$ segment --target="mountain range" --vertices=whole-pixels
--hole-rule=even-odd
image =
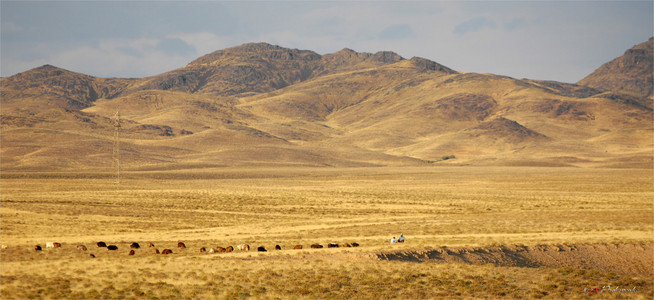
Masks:
[[[424,58],[406,59],[393,52],[362,53],[346,49],[324,56],[308,50],[289,49],[264,43],[251,43],[207,54],[176,70],[146,78],[99,78],[46,65],[0,80],[1,168],[6,171],[111,171],[115,148],[119,148],[122,169],[137,171],[206,168],[228,166],[323,166],[346,167],[380,166],[503,165],[653,168],[652,56],[654,39],[650,38],[576,83],[520,79],[491,74],[459,72]]]

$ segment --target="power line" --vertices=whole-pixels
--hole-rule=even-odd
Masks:
[[[113,123],[114,128],[113,149],[113,156],[112,163],[115,179],[115,183],[118,184],[120,183],[120,171],[121,167],[120,162],[120,144],[119,135],[121,126],[120,121],[120,116],[119,109],[117,109],[116,113],[113,118],[114,124]]]

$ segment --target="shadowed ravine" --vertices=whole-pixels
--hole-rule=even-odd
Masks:
[[[423,250],[384,252],[377,254],[378,258],[384,260],[415,262],[460,263],[477,265],[492,264],[499,266],[522,267],[550,267],[555,268],[568,267],[588,269],[594,269],[606,272],[613,272],[627,275],[654,276],[653,253],[652,244],[582,244],[580,245],[553,245],[519,246],[465,247],[443,247]]]

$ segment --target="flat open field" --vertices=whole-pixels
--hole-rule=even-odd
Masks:
[[[1,269],[0,295],[3,299],[24,298],[431,298],[455,297],[528,298],[584,298],[589,297],[651,299],[653,295],[654,193],[652,170],[502,167],[425,167],[421,168],[233,168],[184,171],[125,173],[118,185],[108,174],[46,173],[30,174],[2,173],[1,226]],[[224,247],[248,244],[253,248],[248,252],[200,253],[200,248]],[[312,243],[356,243],[360,247],[309,249]],[[158,250],[173,249],[170,255],[153,254],[147,243],[152,241]],[[95,246],[98,241],[119,246],[115,252]],[[389,240],[403,233],[407,243],[390,245]],[[132,242],[141,243],[134,256],[127,256]],[[46,248],[46,242],[60,242],[62,248]],[[264,246],[269,252],[256,252],[257,246]],[[76,250],[76,245],[86,245],[87,251]],[[43,251],[34,251],[34,245],[42,245]],[[188,247],[176,248],[180,240]],[[303,250],[291,249],[302,244]]]

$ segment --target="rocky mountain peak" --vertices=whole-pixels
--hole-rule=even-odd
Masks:
[[[344,53],[353,54],[357,54],[357,52],[352,49],[348,48],[343,48],[343,49],[335,53]]]
[[[291,61],[295,60],[308,61],[318,60],[322,57],[313,51],[305,50],[291,49],[265,43],[249,43],[238,46],[213,52],[203,56],[191,62],[188,66],[211,65],[221,64],[221,60],[228,59],[232,61],[236,59],[245,60],[270,60]]]
[[[430,60],[424,58],[418,57],[414,57],[410,59],[411,63],[420,69],[424,70],[425,71],[436,71],[445,73],[449,74],[453,74],[457,72],[447,67]]]
[[[99,98],[105,97],[109,98],[119,93],[127,84],[129,80],[121,79],[112,79],[98,78],[91,76],[66,70],[52,65],[47,64],[3,79],[2,84],[2,97],[10,99],[24,97],[47,98],[52,105],[56,107],[62,107],[66,109],[78,109],[90,106],[92,102]],[[41,104],[35,106],[36,110],[40,110],[45,105]],[[25,110],[32,110],[26,103]]]
[[[37,80],[52,77],[66,75],[77,75],[86,77],[90,77],[90,76],[69,71],[49,64],[46,64],[21,73],[16,74],[8,78],[14,78],[20,80],[24,79]]]
[[[603,65],[585,78],[578,82],[578,84],[587,86],[602,90],[620,92],[645,97],[652,97],[654,88],[653,79],[654,51],[654,36],[647,41],[631,48],[625,51],[623,55]]]
[[[399,55],[398,54],[391,51],[380,51],[372,55],[371,59],[384,63],[393,63],[398,62],[402,60],[404,60],[404,58]]]

